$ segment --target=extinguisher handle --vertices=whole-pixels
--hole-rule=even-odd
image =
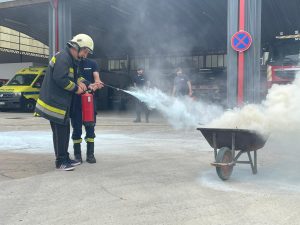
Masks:
[[[86,92],[87,93],[93,94],[95,92],[91,89],[87,89]]]
[[[89,89],[85,91],[80,95],[88,94],[87,93],[91,94],[95,93],[91,90]]]

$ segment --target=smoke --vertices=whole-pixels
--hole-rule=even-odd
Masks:
[[[293,84],[283,85],[275,85],[270,89],[265,101],[260,105],[250,104],[246,105],[242,108],[238,108],[225,112],[221,117],[216,119],[207,125],[210,127],[227,128],[232,128],[249,129],[257,131],[262,134],[277,133],[288,133],[295,134],[300,132],[300,92],[300,79],[296,79]]]
[[[166,54],[180,52],[188,53],[194,50],[200,51],[204,48],[215,49],[216,42],[221,46],[220,49],[226,49],[226,20],[221,20],[216,18],[208,5],[195,0],[178,1],[170,0],[159,1],[137,0],[117,0],[107,4],[107,10],[109,13],[108,21],[113,21],[112,24],[116,28],[109,32],[103,32],[105,39],[109,45],[102,46],[106,52],[110,52],[114,50],[125,53],[134,53],[134,55],[149,55]],[[226,2],[221,0],[217,0],[218,7],[225,10],[219,10],[218,15],[222,18],[226,18]],[[208,35],[214,31],[214,27],[219,27],[222,38]],[[108,25],[104,23],[102,26],[108,31]]]
[[[176,129],[192,129],[196,128],[199,124],[206,124],[222,114],[223,111],[221,107],[215,105],[209,104],[202,102],[196,101],[189,97],[175,98],[168,95],[156,88],[149,89],[134,89],[125,92],[134,96],[138,99],[143,102],[151,109],[155,109],[164,115],[170,124]]]

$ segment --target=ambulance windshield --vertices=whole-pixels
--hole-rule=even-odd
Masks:
[[[16,74],[7,84],[7,86],[30,86],[33,82],[37,75],[35,74]]]

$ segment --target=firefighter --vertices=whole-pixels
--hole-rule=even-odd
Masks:
[[[140,67],[137,69],[137,73],[133,78],[133,82],[135,87],[140,88],[149,87],[150,85],[150,84],[149,80],[145,77],[144,72],[144,68]],[[145,103],[142,102],[138,99],[136,99],[136,118],[133,122],[137,123],[141,122],[141,114],[144,110],[145,113],[146,121],[146,123],[149,123],[149,116],[150,112],[148,108]]]
[[[72,137],[73,141],[74,155],[76,160],[82,162],[81,148],[82,138],[81,140],[83,120],[82,119],[82,115],[81,96],[75,96],[73,100],[73,107],[71,119],[71,122],[73,129]],[[100,79],[99,70],[98,66],[96,62],[87,58],[82,59],[79,64],[79,69],[80,73],[85,80],[92,84],[93,92],[103,87],[103,83]],[[96,163],[96,160],[94,156],[94,146],[95,130],[95,126],[90,126],[85,126],[86,135],[84,140],[87,144],[86,161],[89,163]],[[96,105],[94,105],[95,123],[96,121]],[[96,101],[94,98],[94,104]],[[95,94],[94,97],[95,99]]]
[[[174,85],[173,87],[172,96],[178,96],[176,97],[185,96],[189,95],[188,96],[192,97],[193,93],[192,92],[192,88],[191,83],[187,75],[183,74],[182,69],[183,68],[178,67],[176,70],[176,76],[174,80]]]
[[[78,74],[78,61],[82,58],[86,58],[89,53],[92,53],[94,46],[92,38],[85,34],[77,34],[73,39],[68,42],[66,48],[60,52],[59,52],[50,60],[46,75],[40,91],[40,95],[36,105],[35,115],[43,117],[51,122],[50,123],[53,135],[53,142],[56,159],[55,163],[57,169],[67,171],[74,170],[74,166],[79,165],[79,161],[70,159],[68,151],[68,148],[70,136],[70,117],[72,100],[75,94],[79,95],[85,92],[87,89],[88,82]]]

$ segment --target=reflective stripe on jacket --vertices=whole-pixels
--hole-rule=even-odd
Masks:
[[[78,76],[76,63],[70,53],[68,47],[66,49],[58,53],[50,60],[48,68],[40,91],[40,95],[36,105],[35,114],[36,114],[56,123],[65,124],[68,120],[71,106],[72,98],[74,94],[78,89],[76,82]]]

